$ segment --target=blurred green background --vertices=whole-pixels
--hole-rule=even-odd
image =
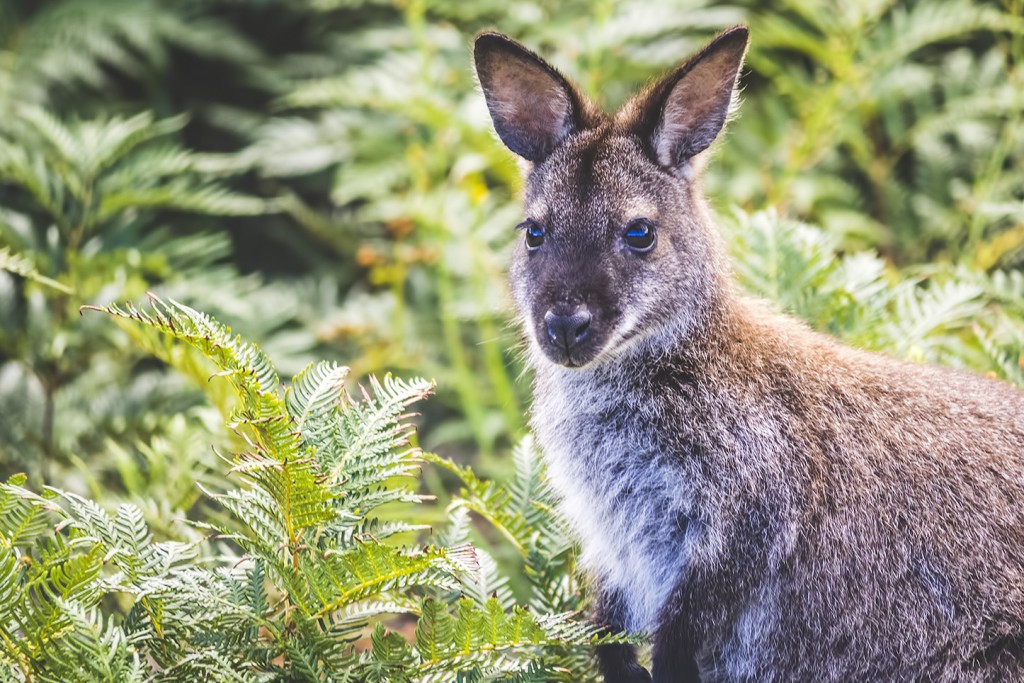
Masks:
[[[397,0],[0,0],[0,480],[17,471],[110,503],[129,498],[168,536],[189,534],[171,520],[205,515],[196,482],[217,486],[225,470],[214,450],[230,443],[202,372],[173,372],[146,352],[145,342],[101,316],[79,316],[79,306],[141,299],[148,289],[211,313],[266,349],[286,377],[320,357],[351,365],[354,379],[386,372],[437,379],[437,396],[422,406],[420,444],[497,477],[506,473],[510,447],[524,434],[530,382],[518,354],[503,274],[519,219],[517,167],[494,137],[470,68],[471,36],[485,27],[507,32],[542,53],[608,108],[618,105],[638,86],[678,63],[722,27],[746,21],[753,32],[740,113],[718,145],[705,182],[736,258],[736,273],[747,288],[849,342],[913,360],[963,366],[1021,383],[1024,331],[1024,0],[937,0],[599,1]],[[441,496],[447,484],[428,471],[425,484]]]

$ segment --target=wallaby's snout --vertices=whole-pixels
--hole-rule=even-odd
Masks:
[[[532,339],[532,346],[550,362],[570,368],[580,368],[588,365],[603,352],[617,336],[621,318],[618,299],[613,295],[617,281],[611,265],[600,259],[576,259],[554,248],[547,254],[536,254],[518,263],[523,276],[514,287],[515,297],[521,301],[526,332]]]
[[[544,322],[548,338],[559,356],[563,354],[566,364],[573,364],[573,352],[579,349],[589,336],[589,330],[592,320],[592,316],[586,304],[582,303],[575,306],[563,305],[558,305],[548,310],[544,316]]]

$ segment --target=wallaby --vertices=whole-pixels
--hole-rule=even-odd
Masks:
[[[476,72],[500,141],[522,159],[525,174],[523,244],[515,249],[509,278],[536,381],[531,420],[563,508],[581,540],[581,563],[595,584],[597,622],[614,630],[642,630],[651,634],[654,682],[1024,681],[1024,394],[1004,383],[948,369],[910,364],[847,347],[734,291],[723,247],[699,186],[699,170],[727,118],[749,37],[745,26],[721,32],[709,45],[611,116],[603,113],[540,57],[502,34],[482,33],[475,41]],[[651,681],[630,646],[599,647],[598,657],[606,682]]]

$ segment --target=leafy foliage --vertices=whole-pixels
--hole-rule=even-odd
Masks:
[[[126,439],[151,435],[156,430],[136,420],[130,411],[142,409],[116,397],[115,381],[127,384],[129,367],[106,356],[110,338],[94,326],[73,325],[79,306],[101,296],[138,296],[154,281],[173,280],[215,260],[225,244],[182,237],[170,238],[156,226],[162,211],[184,211],[210,215],[259,214],[270,208],[266,201],[229,190],[220,177],[225,170],[217,157],[190,152],[169,139],[186,123],[183,117],[155,121],[151,114],[65,122],[39,107],[22,105],[0,123],[0,183],[5,199],[0,215],[0,317],[0,402],[26,404],[31,410],[23,420],[4,421],[0,427],[2,461],[27,470],[37,481],[47,468],[69,464],[73,453],[96,449],[97,424]],[[136,378],[133,402],[149,393],[154,403],[171,398],[193,403],[183,386],[164,385],[152,392],[157,373],[148,373]],[[71,410],[87,413],[86,419],[64,419]],[[155,244],[162,244],[160,252],[147,252]],[[211,250],[196,260],[196,251]],[[131,348],[121,340],[122,353]]]
[[[946,253],[986,268],[1013,263],[1020,235],[1006,241],[1003,231],[1018,229],[1024,195],[1021,124],[1024,35],[1024,8],[1019,2],[991,3],[947,0],[940,2],[792,3],[757,7],[750,18],[755,40],[748,62],[754,74],[741,118],[733,128],[728,150],[717,167],[723,192],[734,201],[747,201],[758,208],[767,204],[817,223],[849,244],[880,246],[900,262],[920,262]]]
[[[110,86],[114,74],[142,79],[167,66],[174,48],[205,56],[242,62],[253,59],[257,53],[237,32],[202,10],[202,4],[191,2],[165,3],[158,0],[70,0],[33,7],[33,3],[7,3],[0,13],[0,113],[15,103],[47,104],[59,100],[64,91],[78,86],[97,91]]]
[[[571,541],[554,508],[522,419],[529,394],[501,282],[518,217],[519,170],[494,138],[469,68],[471,34],[492,27],[524,40],[611,108],[658,71],[668,69],[723,26],[745,20],[753,33],[739,114],[718,146],[705,178],[743,287],[851,343],[909,359],[961,366],[1024,384],[1024,255],[1023,7],[1020,0],[830,1],[590,0],[456,3],[449,0],[56,0],[0,3],[0,480],[16,472],[1,506],[12,533],[0,562],[0,622],[5,635],[0,678],[123,680],[252,680],[333,676],[340,680],[590,680],[588,649],[552,644],[560,626],[543,616],[579,610],[584,589],[574,576]],[[194,311],[160,303],[149,312],[125,309],[120,330],[78,307],[138,298],[152,290],[236,322],[294,379],[283,395],[267,358]],[[429,385],[370,376],[437,376],[437,397],[425,403],[418,435],[404,416]],[[523,606],[549,640],[519,622]],[[419,545],[427,528],[438,529],[435,548]],[[538,644],[512,647],[518,627]],[[360,381],[369,388],[360,401],[344,392]],[[415,505],[429,493],[449,506]],[[48,482],[67,492],[33,494]],[[454,461],[417,451],[420,442]],[[133,315],[165,330],[154,336]],[[235,453],[228,474],[219,453]]]
[[[539,600],[520,607],[502,596],[461,589],[493,580],[494,563],[479,564],[475,549],[464,542],[425,546],[389,542],[398,533],[419,529],[416,525],[382,521],[375,516],[385,504],[421,502],[414,475],[425,456],[413,446],[406,408],[427,396],[431,383],[384,378],[356,401],[345,390],[346,369],[330,363],[313,364],[294,378],[286,393],[264,352],[209,317],[180,304],[151,299],[151,309],[109,307],[102,310],[184,342],[212,361],[238,398],[230,423],[248,447],[235,456],[233,470],[242,487],[209,495],[230,513],[225,524],[199,524],[216,535],[204,542],[156,541],[139,508],[125,503],[113,514],[82,496],[49,488],[42,497],[27,490],[23,475],[0,485],[0,636],[0,660],[14,680],[180,681],[193,680],[449,680],[457,674],[470,680],[517,674],[550,679],[586,671],[585,648],[599,640],[595,626],[576,620],[564,602],[552,610]],[[505,495],[492,493],[471,506],[537,549],[548,549],[555,525],[549,511],[530,514],[543,488],[536,462],[524,449],[518,457],[522,471]],[[414,640],[386,628],[380,617],[407,613],[417,618]],[[486,486],[445,459],[430,459],[459,473],[474,491]],[[103,606],[119,595],[127,610],[122,620]],[[213,545],[220,552],[197,562],[199,551]],[[370,647],[352,646],[370,628]],[[520,507],[515,513],[490,507],[514,502]],[[564,555],[569,543],[559,534],[557,552]],[[242,549],[242,557],[223,556],[233,548]],[[463,503],[452,507],[457,522]]]
[[[815,227],[781,218],[772,211],[750,215],[737,211],[729,231],[740,279],[748,290],[777,302],[781,308],[809,322],[813,326],[857,345],[909,359],[984,370],[1009,381],[1021,382],[1021,341],[1019,331],[1024,323],[1024,279],[1019,271],[984,273],[960,267],[936,265],[911,270],[899,275],[879,257],[868,252],[841,255],[836,252],[836,240]]]
[[[523,399],[513,383],[517,360],[506,353],[516,341],[502,329],[504,294],[489,284],[499,279],[517,215],[518,171],[491,135],[489,122],[466,65],[469,35],[494,25],[541,51],[608,106],[617,106],[639,83],[672,66],[722,26],[741,21],[750,23],[753,40],[744,79],[744,104],[710,166],[707,183],[713,198],[753,213],[777,207],[781,214],[821,226],[837,249],[876,249],[891,261],[909,266],[932,260],[959,261],[971,269],[1019,268],[1024,192],[1024,139],[1020,137],[1024,24],[1020,0],[993,3],[952,0],[900,3],[818,1],[716,4],[695,0],[662,0],[655,11],[643,2],[526,2],[515,13],[489,1],[456,6],[446,2],[410,3],[397,12],[362,13],[372,25],[343,40],[325,42],[320,49],[334,57],[327,75],[307,61],[295,87],[278,99],[282,114],[256,128],[247,155],[265,174],[288,184],[314,177],[331,199],[331,220],[344,219],[325,239],[341,258],[353,258],[350,235],[361,237],[356,261],[367,268],[371,305],[348,311],[337,335],[363,357],[389,357],[447,378],[463,423],[448,420],[440,440],[469,436],[486,454],[504,433],[520,431]],[[339,28],[351,3],[314,2],[320,20]],[[299,223],[317,232],[331,226],[306,217]]]

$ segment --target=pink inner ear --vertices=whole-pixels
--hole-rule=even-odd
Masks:
[[[659,121],[652,137],[652,145],[657,161],[664,166],[676,166],[708,147],[721,130],[728,115],[743,54],[743,48],[738,49],[720,49],[702,57],[676,82],[663,103]]]
[[[488,82],[485,88],[500,134],[502,125],[511,128],[510,133],[529,137],[536,145],[549,151],[569,132],[571,104],[568,95],[546,70],[523,60],[513,58],[491,66]]]
[[[674,156],[678,149],[680,142],[692,136],[704,123],[715,117],[715,102],[721,101],[719,95],[724,87],[731,88],[731,84],[714,86],[703,82],[692,83],[685,79],[676,85],[665,103],[660,124],[656,131],[654,148],[659,163],[666,166],[673,165],[678,161]],[[716,130],[712,135],[718,134]]]

